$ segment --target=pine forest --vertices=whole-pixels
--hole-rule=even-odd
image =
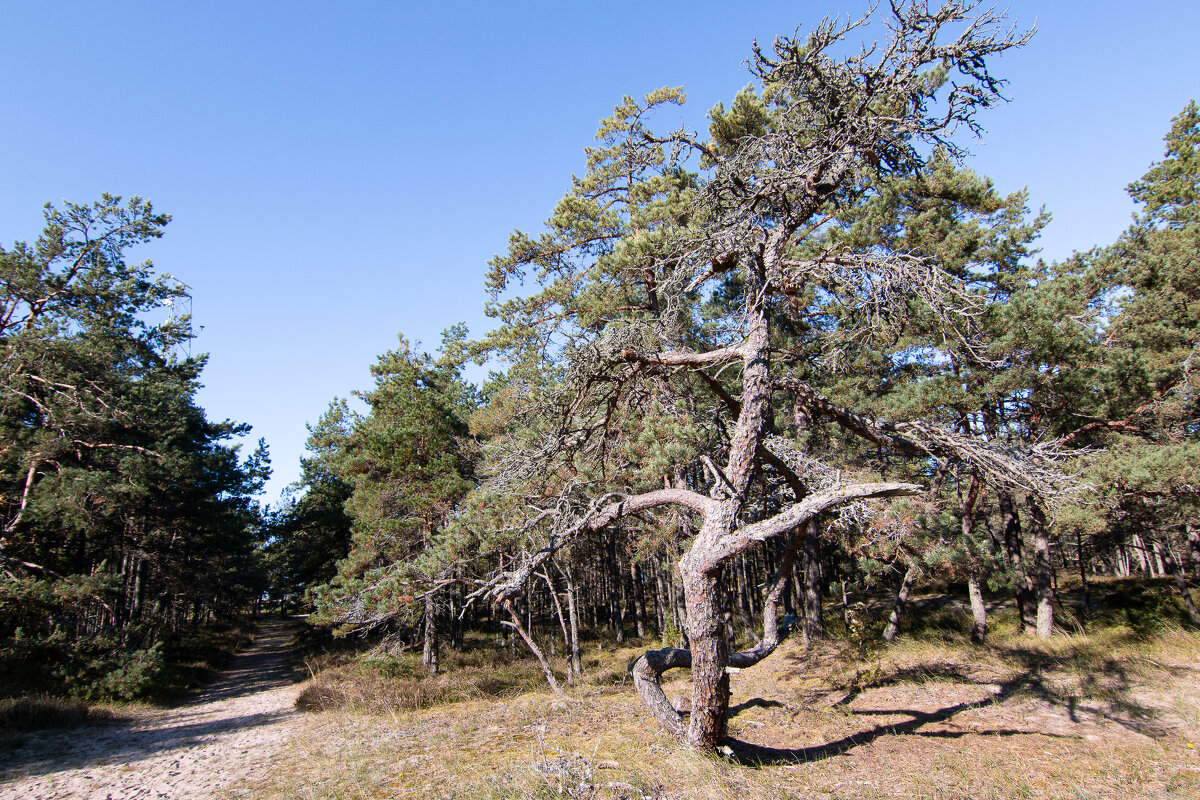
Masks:
[[[1003,69],[1038,32],[973,1],[879,3],[862,18],[834,16],[752,47],[747,87],[708,110],[706,130],[656,126],[686,101],[683,87],[623,97],[581,149],[587,162],[536,229],[515,231],[478,273],[490,328],[473,332],[447,308],[442,342],[431,351],[406,334],[362,371],[365,388],[336,397],[310,426],[298,478],[276,503],[262,499],[272,460],[245,422],[209,418],[198,397],[209,356],[190,352],[197,324],[183,309],[191,290],[138,252],[172,231],[171,218],[145,199],[108,194],[45,205],[43,229],[16,232],[0,253],[0,796],[83,797],[1200,797],[1200,610],[1200,110],[1194,100],[1161,122],[1162,154],[1125,190],[1138,211],[1115,241],[1053,261],[1038,248],[1052,214],[972,169],[971,146],[1007,95]],[[37,737],[158,725],[192,692],[214,692],[274,634],[283,660],[242,668],[288,696],[275,714],[302,734],[242,747],[264,761],[227,785],[198,767],[150,795],[101,777],[90,795],[63,775]],[[76,767],[150,758],[102,745]]]

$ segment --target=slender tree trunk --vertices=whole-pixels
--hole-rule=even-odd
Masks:
[[[538,660],[549,685],[553,692],[560,697],[566,696],[557,681],[550,665],[544,654],[533,639],[520,622],[520,616],[513,608],[510,600],[505,600],[504,605],[512,621],[505,621],[501,623],[515,629]]]
[[[981,644],[986,640],[987,626],[987,611],[982,592],[979,576],[973,572],[968,577],[968,592],[972,611],[973,623],[971,637],[972,643]]]
[[[747,583],[745,553],[743,553],[732,563],[732,568],[735,574],[735,604],[739,614],[746,641],[757,641],[757,636],[754,630],[751,611],[748,597],[749,593]]]
[[[640,566],[630,558],[629,567],[629,573],[632,589],[632,596],[635,620],[636,634],[640,640],[646,636],[646,612],[642,576]]]
[[[982,644],[986,641],[987,627],[987,609],[982,597],[981,578],[977,566],[972,566],[968,571],[968,592],[973,621],[971,635],[972,643]],[[960,530],[964,542],[971,542],[976,523],[976,508],[986,493],[986,485],[977,473],[972,473],[968,491],[962,501],[960,512]]]
[[[1152,540],[1150,544],[1150,551],[1153,555],[1154,563],[1157,569],[1157,576],[1165,576],[1167,573],[1167,568],[1163,556],[1161,543],[1156,540]]]
[[[842,609],[843,623],[848,632],[851,626],[850,605],[850,595],[848,589],[848,580],[841,580]]]
[[[1188,584],[1186,574],[1174,557],[1168,542],[1164,541],[1155,543],[1162,554],[1164,565],[1172,576],[1174,585],[1182,603],[1193,624],[1200,625],[1200,612],[1194,602]]]
[[[1049,546],[1049,535],[1043,510],[1035,498],[1031,494],[1028,500],[1030,523],[1034,540],[1037,600],[1036,621],[1036,634],[1039,639],[1046,640],[1052,636],[1054,622],[1053,595]]]
[[[616,642],[620,644],[625,642],[625,618],[629,605],[623,566],[623,561],[615,532],[611,536],[612,549],[611,547],[612,558],[609,577],[613,588],[612,598],[613,626]]]
[[[898,576],[892,610],[882,636],[884,642],[891,643],[897,635],[899,622],[904,612],[912,586],[920,572],[916,565],[909,565],[902,576]]]
[[[1016,599],[1022,630],[1027,634],[1032,634],[1036,631],[1033,580],[1026,570],[1023,559],[1020,517],[1012,496],[1005,492],[999,492],[998,497],[998,504],[1004,531],[1004,539],[1007,555],[1017,584]]]
[[[653,572],[654,573],[656,634],[661,638],[668,625],[669,615],[668,606],[668,595],[663,578],[663,570],[660,564],[655,561]]]
[[[801,569],[803,577],[802,597],[803,605],[803,633],[805,646],[810,648],[825,637],[825,629],[822,616],[821,575],[821,554],[819,538],[819,522],[815,519],[809,523],[801,548]]]
[[[1191,566],[1190,572],[1194,578],[1200,579],[1200,527],[1189,521],[1184,526],[1190,556]]]
[[[1091,602],[1087,571],[1087,558],[1080,530],[1076,528],[1076,537],[1078,568],[1081,581],[1081,619],[1086,625],[1086,620],[1090,611]]]
[[[579,636],[577,591],[572,572],[569,566],[559,569],[565,579],[570,637],[570,642],[568,652],[571,669],[578,680],[582,675],[582,666]]]
[[[567,679],[568,685],[573,687],[575,683],[574,666],[571,657],[571,642],[561,603],[548,570],[541,575],[548,587],[560,626],[562,635],[567,667]]]
[[[674,614],[675,618],[675,628],[677,632],[677,647],[688,648],[687,611],[687,605],[682,575],[673,575],[672,585],[675,602]]]
[[[1131,536],[1130,542],[1134,550],[1141,573],[1149,577],[1154,577],[1152,561],[1148,558],[1144,540],[1136,533]]]

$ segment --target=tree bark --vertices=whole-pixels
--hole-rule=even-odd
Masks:
[[[1091,605],[1090,591],[1087,572],[1087,558],[1080,530],[1076,528],[1076,537],[1078,568],[1081,581],[1081,622],[1085,624],[1090,611]]]
[[[1010,566],[1017,584],[1016,599],[1022,630],[1027,634],[1032,634],[1036,629],[1033,602],[1034,595],[1032,577],[1028,574],[1023,561],[1021,529],[1020,519],[1015,502],[1009,493],[1002,491],[998,493],[998,505],[1003,526],[1005,547]]]
[[[807,527],[801,550],[801,565],[802,581],[801,594],[802,602],[803,634],[805,646],[811,647],[825,638],[825,628],[822,615],[821,578],[821,557],[819,536],[819,524],[814,518]]]
[[[439,668],[439,649],[435,599],[432,595],[425,599],[424,610],[424,637],[422,655],[422,663],[431,675],[437,675]]]
[[[1200,614],[1190,592],[1186,575],[1184,571],[1175,559],[1168,541],[1157,542],[1166,568],[1171,574],[1176,591],[1179,596],[1184,608],[1193,624],[1200,625]]]
[[[646,632],[646,611],[644,595],[644,590],[640,566],[630,558],[629,567],[629,573],[632,589],[632,596],[635,620],[636,634],[639,639],[645,638]]]
[[[1047,640],[1052,636],[1054,619],[1053,600],[1054,596],[1052,584],[1049,545],[1049,534],[1043,510],[1034,496],[1030,494],[1028,501],[1030,516],[1030,523],[1034,540],[1037,601],[1036,616],[1036,634],[1039,639]]]
[[[579,636],[577,590],[570,567],[563,567],[559,569],[565,580],[570,637],[568,653],[568,659],[576,679],[582,677],[582,666]]]
[[[567,624],[565,620],[562,605],[548,570],[540,575],[546,583],[550,593],[561,630],[567,666],[567,681],[569,686],[575,686],[575,676],[571,654],[571,639],[569,635]]]
[[[1200,527],[1190,521],[1184,525],[1190,555],[1191,565],[1191,572],[1194,578],[1200,579]]]
[[[893,607],[882,636],[884,642],[891,643],[897,635],[899,622],[904,612],[912,586],[919,573],[918,567],[914,564],[909,566],[897,582]]]
[[[971,636],[972,643],[983,644],[986,639],[987,627],[987,609],[983,598],[979,576],[972,572],[968,577],[968,591],[972,612],[973,622]]]
[[[681,561],[681,574],[687,609],[687,628],[692,664],[692,706],[686,740],[694,746],[713,751],[726,735],[726,719],[729,702],[729,680],[726,668],[728,661],[728,637],[720,604],[720,567],[706,569],[704,563],[696,564],[691,551]]]

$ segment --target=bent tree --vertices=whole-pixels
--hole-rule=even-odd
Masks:
[[[915,477],[935,464],[951,462],[1037,490],[1040,466],[928,422],[888,423],[837,403],[830,376],[851,367],[864,351],[886,349],[915,315],[935,319],[947,342],[966,349],[977,298],[936,262],[880,245],[856,250],[824,235],[846,205],[862,202],[870,186],[920,170],[935,149],[959,157],[956,129],[976,130],[975,111],[999,100],[1001,83],[988,70],[988,58],[1027,41],[997,15],[963,2],[891,4],[884,41],[842,57],[847,36],[872,24],[871,16],[843,25],[826,19],[805,36],[779,38],[770,50],[756,49],[750,64],[759,88],[742,92],[729,110],[714,108],[708,140],[685,131],[655,133],[648,124],[657,107],[684,102],[679,90],[660,89],[639,102],[627,97],[600,129],[583,178],[578,177],[539,237],[516,232],[489,272],[490,311],[501,323],[482,346],[509,369],[491,388],[487,480],[471,507],[492,516],[494,536],[524,554],[483,581],[475,596],[505,604],[525,591],[530,577],[560,550],[617,522],[643,527],[647,539],[675,538],[685,599],[687,647],[648,652],[632,667],[638,692],[661,726],[699,748],[714,749],[725,734],[729,700],[728,667],[748,667],[770,654],[779,640],[779,603],[794,556],[822,517],[841,525],[867,525],[866,501],[913,496],[925,491]],[[764,590],[765,635],[747,652],[730,652],[720,585],[724,565],[753,546],[777,539],[786,542],[775,578]],[[664,670],[687,666],[693,671],[692,710],[687,725],[658,685]],[[888,452],[897,480],[872,479],[854,454]],[[841,441],[834,463],[816,457],[827,425]],[[879,536],[904,525],[899,512],[869,521]],[[529,278],[537,289],[523,294],[516,285]]]

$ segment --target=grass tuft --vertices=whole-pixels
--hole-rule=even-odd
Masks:
[[[47,729],[72,728],[91,722],[112,719],[112,714],[106,709],[93,707],[84,701],[43,695],[0,700],[0,732],[25,732]]]

